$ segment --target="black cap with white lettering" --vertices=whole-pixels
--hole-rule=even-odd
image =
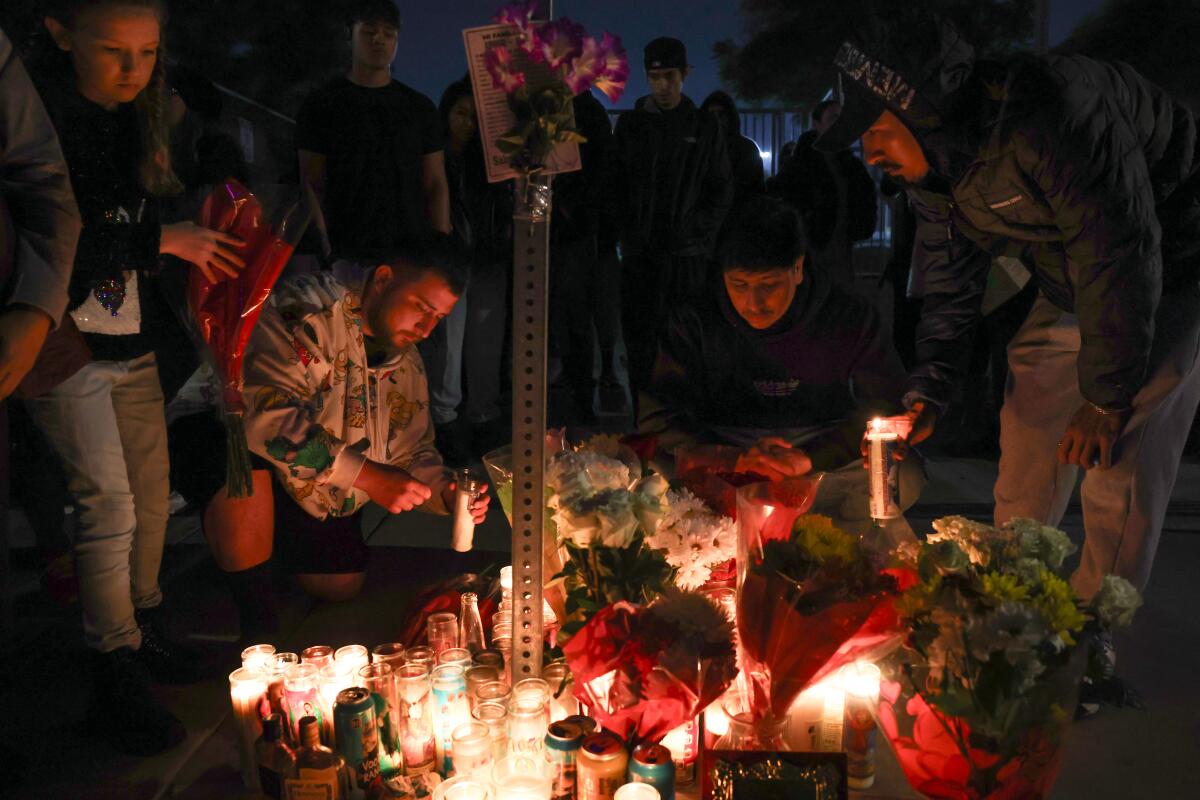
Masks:
[[[974,49],[960,36],[954,25],[918,9],[897,12],[872,19],[839,48],[833,64],[840,74],[845,98],[840,116],[815,144],[816,149],[833,153],[851,146],[886,110],[896,114],[919,138],[921,131],[934,129],[940,125],[946,98],[963,85],[974,66]]]
[[[647,44],[644,50],[644,64],[647,71],[655,69],[675,69],[686,70],[688,66],[686,48],[683,42],[678,39],[667,37],[660,37]]]

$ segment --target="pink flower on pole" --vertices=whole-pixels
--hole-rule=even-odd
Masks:
[[[543,61],[552,69],[557,69],[578,55],[583,47],[583,27],[565,18],[541,26],[535,30],[534,36],[536,47],[532,54],[538,60]]]
[[[595,86],[606,95],[611,102],[616,102],[624,91],[629,74],[628,57],[619,37],[605,32],[599,46],[604,55],[604,65],[595,82]]]
[[[525,0],[525,2],[517,2],[504,7],[497,13],[494,19],[498,23],[507,24],[515,28],[519,34],[519,46],[526,53],[532,55],[538,47],[538,43],[532,21],[532,17],[537,9],[537,0]]]
[[[572,93],[577,95],[590,88],[604,69],[606,54],[601,45],[596,39],[589,37],[583,40],[583,45],[579,54],[570,64],[564,75],[564,81]]]
[[[506,47],[500,46],[488,49],[485,54],[485,65],[493,80],[495,86],[504,90],[507,94],[511,94],[525,84],[525,73],[514,71],[513,66],[512,55]]]

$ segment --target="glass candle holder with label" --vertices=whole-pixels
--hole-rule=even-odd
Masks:
[[[248,788],[255,789],[259,788],[259,783],[255,750],[255,743],[262,733],[259,708],[263,701],[267,690],[267,683],[259,670],[247,668],[239,668],[229,675],[231,707],[236,728],[239,759],[244,785]]]
[[[416,775],[434,771],[436,766],[436,739],[433,726],[430,670],[426,664],[410,663],[402,666],[394,675],[397,689],[400,724],[401,747],[407,775]]]
[[[433,651],[436,656],[449,649],[458,647],[458,620],[456,614],[449,612],[438,612],[429,616],[427,620],[427,633],[428,645]]]

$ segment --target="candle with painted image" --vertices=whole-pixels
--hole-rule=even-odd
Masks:
[[[436,738],[433,725],[433,719],[430,670],[426,663],[407,663],[395,672],[395,679],[401,727],[401,748],[408,775],[422,774],[434,771],[436,766]]]
[[[509,709],[509,754],[532,754],[540,757],[544,752],[544,741],[549,724],[549,707],[547,701],[532,694],[518,695],[514,693]]]
[[[489,778],[494,759],[490,730],[486,724],[475,720],[471,720],[455,728],[452,734],[453,752],[453,770],[455,775],[475,776],[484,779]]]
[[[340,662],[335,659],[321,668],[318,678],[319,700],[324,722],[322,726],[322,738],[326,745],[332,747],[336,741],[333,723],[333,710],[337,695],[341,691],[354,685],[354,671],[350,662]]]
[[[267,691],[267,681],[257,669],[239,668],[229,675],[231,707],[236,731],[240,765],[244,784],[247,788],[258,789],[259,783],[255,750],[255,743],[262,733],[259,711]]]
[[[300,663],[299,654],[291,652],[273,654],[263,670],[267,684],[267,690],[259,709],[260,720],[272,713],[276,713],[286,720],[288,716],[288,712],[285,695],[285,677],[287,672],[291,667]],[[297,742],[292,736],[292,730],[289,725],[286,729],[286,735],[289,743]]]
[[[459,665],[448,665],[437,666],[432,673],[433,720],[434,726],[436,755],[438,771],[445,777],[451,773],[453,748],[452,735],[455,728],[470,720],[469,706],[466,697],[466,685],[464,671]]]
[[[290,666],[285,674],[285,704],[288,710],[288,720],[294,741],[300,741],[300,720],[306,716],[314,716],[324,729],[325,723],[321,709],[318,687],[319,670],[314,664],[300,663]]]
[[[841,682],[845,693],[844,732],[843,743],[847,756],[847,774],[849,788],[856,790],[872,788],[875,779],[876,717],[879,698],[881,672],[877,666],[867,662],[857,661],[843,668],[840,673]]]
[[[508,713],[507,704],[491,701],[479,703],[471,712],[474,719],[486,725],[489,730],[493,758],[496,762],[508,755]]]
[[[387,777],[403,773],[403,761],[400,744],[399,726],[397,718],[398,708],[393,671],[389,664],[381,663],[373,663],[359,668],[356,683],[370,692],[374,707],[376,724],[378,728],[378,748],[381,772]]]

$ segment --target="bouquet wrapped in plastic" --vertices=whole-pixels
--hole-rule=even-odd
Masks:
[[[198,225],[238,237],[244,243],[238,248],[246,266],[234,277],[211,282],[196,269],[189,272],[188,304],[201,336],[211,355],[215,373],[220,380],[227,433],[227,492],[230,497],[249,496],[252,492],[251,472],[243,422],[244,406],[242,397],[243,377],[242,365],[246,347],[265,301],[304,232],[311,215],[311,205],[303,200],[292,203],[270,220],[258,198],[237,181],[231,179],[215,188],[202,205]]]
[[[562,649],[575,679],[575,695],[603,727],[633,744],[659,741],[670,731],[693,718],[724,692],[737,674],[732,627],[721,611],[704,596],[671,588],[648,607],[619,601],[598,611]]]
[[[903,577],[884,570],[882,555],[868,552],[858,538],[837,529],[827,517],[802,515],[811,505],[816,492],[817,480],[794,479],[780,482],[746,486],[738,492],[738,524],[739,528],[737,626],[749,679],[749,709],[757,719],[782,718],[803,688],[858,658],[877,656],[899,641],[898,621],[892,605]]]
[[[1129,623],[1141,600],[1131,583],[1109,575],[1091,603],[1084,604],[1058,573],[1075,546],[1064,533],[1031,520],[1015,519],[1000,529],[951,516],[934,522],[935,530],[924,544],[907,546],[896,551],[919,578],[895,604],[907,635],[903,645],[884,662],[878,721],[912,787],[931,798],[1041,798],[1047,796],[1057,776],[1063,740],[1074,711],[1081,678],[1088,667],[1089,642],[1100,633]],[[1090,666],[1102,670],[1108,664],[1102,657]]]

